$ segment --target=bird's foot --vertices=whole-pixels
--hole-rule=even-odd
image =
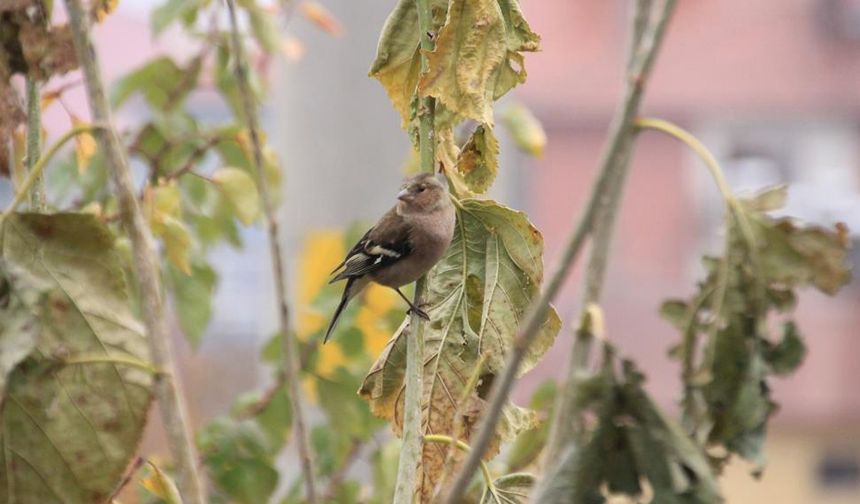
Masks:
[[[414,314],[427,321],[431,321],[429,315],[422,309],[412,304],[408,310],[407,309],[407,314],[410,315]]]

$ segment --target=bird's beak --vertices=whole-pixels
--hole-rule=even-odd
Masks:
[[[397,199],[403,201],[407,199],[409,195],[409,191],[406,189],[402,189],[397,195]]]

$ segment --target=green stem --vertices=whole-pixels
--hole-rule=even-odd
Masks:
[[[469,454],[472,451],[470,446],[461,440],[445,435],[423,435],[423,441],[427,442],[448,444],[451,447],[456,447]],[[482,459],[480,462],[480,468],[488,490],[494,495],[496,495],[496,489],[491,474],[487,465]]]
[[[35,80],[28,78],[26,80],[26,88],[28,112],[27,117],[27,137],[26,160],[27,170],[32,171],[40,155],[41,125],[41,105],[39,91],[39,87]],[[30,208],[34,211],[44,211],[46,205],[43,178],[39,175],[34,182],[30,196]]]
[[[416,487],[417,469],[422,459],[422,416],[424,359],[424,321],[414,313],[410,321],[410,327],[414,329],[407,341],[404,408],[403,439],[398,466],[393,503],[398,504],[408,504],[412,502]],[[421,172],[433,173],[435,162],[435,136],[434,132],[435,110],[435,100],[431,97],[420,97],[418,113],[419,125],[419,156]],[[430,68],[426,54],[434,49],[434,43],[431,38],[432,24],[430,0],[416,0],[420,34],[421,58],[421,71],[426,72]],[[414,303],[417,307],[422,304],[426,289],[426,278],[422,277],[416,282]]]
[[[20,204],[28,195],[33,187],[41,177],[44,170],[48,163],[64,144],[79,134],[93,132],[99,129],[103,129],[104,125],[94,124],[76,126],[69,130],[62,136],[45,152],[44,156],[40,157],[30,170],[27,177],[21,185],[13,200],[6,209],[0,219],[0,223],[10,214],[15,211]]]

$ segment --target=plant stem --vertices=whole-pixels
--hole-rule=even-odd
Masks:
[[[27,177],[22,183],[18,191],[15,195],[13,199],[0,218],[0,223],[7,216],[16,210],[30,192],[30,190],[37,182],[41,177],[44,170],[48,163],[62,146],[70,140],[79,134],[93,132],[106,126],[98,124],[90,124],[75,127],[69,130],[48,149],[44,156],[40,157],[29,171]]]
[[[596,219],[599,206],[603,205],[619,169],[619,160],[625,160],[626,154],[622,151],[628,147],[626,140],[631,131],[631,123],[638,109],[643,89],[651,70],[670,15],[676,0],[665,0],[659,20],[644,35],[629,77],[624,101],[613,123],[610,138],[601,165],[601,169],[583,213],[568,239],[558,265],[541,296],[533,302],[528,315],[515,338],[504,369],[496,378],[490,396],[489,403],[477,434],[472,443],[472,451],[464,463],[446,501],[450,504],[456,504],[466,489],[476,468],[491,439],[503,407],[510,392],[520,364],[529,346],[543,323],[550,303],[556,297]],[[549,439],[547,446],[552,447],[561,440],[557,434],[555,439]],[[569,391],[566,387],[562,395],[566,395]]]
[[[424,336],[425,321],[413,313],[409,326],[413,328],[411,338],[407,339],[403,434],[393,501],[396,504],[411,504],[416,488],[417,469],[421,462],[423,450],[422,423],[423,412]],[[435,99],[431,97],[420,97],[418,114],[419,122],[419,156],[421,172],[433,173],[435,161],[435,134],[434,130],[435,110]],[[416,0],[420,34],[421,60],[421,72],[425,72],[430,68],[426,54],[434,49],[434,43],[431,38],[432,25],[430,0]],[[421,306],[426,289],[426,277],[422,276],[416,283],[414,301],[415,306]]]
[[[104,124],[104,128],[99,128],[97,138],[104,153],[120,209],[123,225],[131,240],[136,277],[139,287],[143,318],[147,330],[150,350],[155,367],[165,373],[155,378],[155,389],[169,446],[173,456],[178,478],[178,486],[185,504],[205,504],[206,497],[197,468],[198,459],[196,454],[185,402],[177,382],[178,377],[170,343],[170,334],[164,317],[161,280],[154,241],[137,201],[126,154],[112,122],[111,113],[106,96],[97,54],[90,39],[89,17],[80,0],[65,0],[78,60],[83,72],[93,122]]]
[[[456,438],[445,435],[427,435],[422,437],[425,442],[446,443],[451,447],[455,447],[467,453],[472,451],[468,444]],[[480,464],[481,471],[487,487],[491,493],[495,494],[495,488],[492,476],[486,463],[481,459]]]
[[[27,114],[27,132],[26,163],[28,172],[32,171],[40,155],[41,125],[41,105],[39,93],[39,87],[36,81],[28,77],[26,80],[26,89],[28,113]],[[30,207],[32,211],[44,211],[46,204],[43,179],[40,174],[35,180],[32,186],[30,197]]]
[[[594,241],[587,267],[584,306],[598,303],[603,285],[614,223],[622,195],[623,183],[628,171],[633,139],[636,132],[634,121],[640,105],[645,85],[649,77],[675,4],[675,0],[664,0],[657,18],[650,23],[642,19],[650,19],[651,2],[640,0],[635,5],[635,12],[632,18],[632,39],[639,44],[629,46],[627,82],[624,99],[613,119],[608,142],[601,157],[601,173],[607,173],[610,178],[609,188],[600,199],[600,208],[593,223]],[[578,413],[575,406],[577,376],[586,370],[594,339],[589,331],[577,332],[571,352],[569,368],[561,392],[557,397],[554,417],[543,460],[548,461],[558,460],[568,443],[574,442],[581,429]]]
[[[278,311],[284,381],[288,386],[298,450],[305,487],[307,503],[314,504],[318,501],[314,472],[314,467],[304,412],[299,373],[296,345],[289,329],[289,307],[287,302],[286,273],[281,246],[280,234],[276,207],[269,192],[263,155],[257,106],[248,79],[248,66],[240,35],[234,1],[227,0],[229,14],[231,42],[235,66],[235,74],[245,120],[252,146],[256,176],[257,187],[260,194],[267,227],[270,256],[274,278],[275,294]]]

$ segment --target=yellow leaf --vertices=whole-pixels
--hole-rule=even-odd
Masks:
[[[213,179],[240,221],[247,226],[251,224],[260,216],[260,206],[257,188],[251,176],[245,170],[229,167],[218,169],[212,176]]]
[[[506,108],[502,115],[503,122],[510,132],[518,148],[536,157],[541,157],[546,146],[547,142],[547,137],[542,125],[529,109],[522,105],[518,104],[512,104]]]
[[[62,90],[59,89],[55,90],[49,91],[42,93],[40,102],[40,106],[42,110],[46,109],[58,99],[62,93]]]
[[[151,468],[149,475],[141,480],[141,484],[148,492],[162,500],[167,504],[182,504],[182,500],[175,484],[169,476],[163,473],[154,463],[147,461]]]
[[[102,23],[107,16],[109,14],[115,10],[120,0],[94,0],[91,4],[91,15],[98,23]]]
[[[323,6],[317,2],[313,1],[306,1],[301,4],[301,11],[304,16],[325,31],[333,35],[338,36],[342,34],[343,30],[340,24],[334,16]]]
[[[97,148],[96,142],[92,135],[88,132],[84,132],[75,136],[75,151],[78,170],[79,174],[83,174],[88,166],[91,159],[95,153]],[[73,127],[87,126],[87,124],[76,116],[72,115],[71,120]]]
[[[189,251],[192,241],[190,234],[184,223],[177,219],[167,216],[163,216],[159,225],[154,226],[154,231],[162,238],[165,248],[165,252],[169,261],[175,265],[178,269],[187,275],[191,275],[191,269],[189,261]]]
[[[349,361],[341,346],[335,341],[325,345],[321,345],[316,365],[316,370],[318,375],[327,378],[334,378],[336,371],[340,368],[345,366]]]
[[[427,53],[429,70],[420,76],[418,90],[422,96],[433,96],[440,100],[447,109],[459,115],[492,125],[492,105],[495,94],[496,76],[507,55],[505,22],[496,0],[451,0],[446,23],[439,32],[434,51]]]
[[[400,297],[390,289],[376,284],[372,284],[367,287],[363,297],[363,303],[355,319],[355,326],[364,334],[364,345],[366,353],[374,358],[382,352],[391,337],[394,328],[391,328],[386,316],[389,311],[396,306]]]
[[[153,189],[151,193],[152,197],[153,211],[160,216],[167,216],[179,218],[181,214],[181,194],[178,186],[174,183],[160,185]]]

